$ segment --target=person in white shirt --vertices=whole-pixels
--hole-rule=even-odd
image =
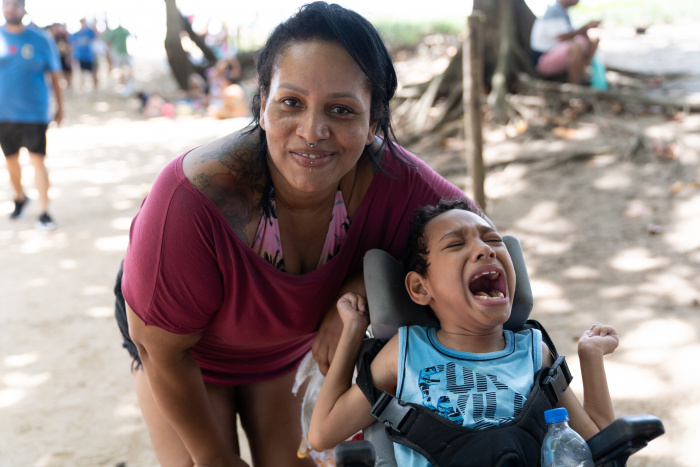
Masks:
[[[543,16],[535,20],[531,34],[531,48],[536,71],[544,77],[550,77],[565,73],[567,73],[568,83],[580,84],[583,78],[585,69],[591,61],[599,44],[599,38],[593,34],[589,34],[590,30],[598,27],[601,21],[591,21],[578,28],[574,28],[568,14],[568,9],[577,4],[580,0],[557,0],[554,4],[550,5]]]

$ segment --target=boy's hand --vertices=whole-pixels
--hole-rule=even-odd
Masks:
[[[619,339],[617,332],[613,326],[595,322],[590,328],[583,333],[579,340],[578,347],[578,351],[579,355],[586,353],[600,351],[604,355],[610,354],[618,347]]]
[[[337,302],[337,306],[339,314],[343,323],[343,326],[349,330],[364,334],[369,324],[365,299],[360,295],[352,292],[348,292],[341,297]]]

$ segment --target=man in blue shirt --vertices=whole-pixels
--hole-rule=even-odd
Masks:
[[[98,80],[96,55],[94,48],[98,36],[95,30],[88,25],[86,18],[80,19],[81,29],[70,37],[73,44],[73,55],[75,60],[78,61],[81,73],[88,72],[91,74],[93,82],[93,90],[98,90]],[[82,75],[81,82],[82,84]]]
[[[45,161],[46,149],[46,130],[52,118],[49,114],[49,91],[45,76],[49,74],[56,102],[56,113],[54,118],[59,125],[63,115],[63,103],[58,74],[61,68],[59,57],[54,42],[37,28],[24,26],[22,20],[26,13],[24,0],[2,0],[2,9],[6,24],[0,28],[0,146],[5,156],[12,186],[15,192],[15,209],[9,218],[17,219],[23,216],[28,200],[21,183],[21,166],[19,162],[19,153],[21,146],[27,149],[35,174],[35,182],[39,197],[41,213],[35,225],[39,230],[54,230],[56,225],[47,213],[49,182]]]

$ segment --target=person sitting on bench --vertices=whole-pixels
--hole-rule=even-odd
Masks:
[[[475,213],[465,200],[442,201],[436,206],[428,206],[418,209],[411,225],[404,262],[407,272],[405,285],[412,300],[431,309],[440,323],[440,329],[417,326],[401,327],[379,352],[371,364],[371,375],[374,386],[402,400],[424,406],[464,427],[480,429],[505,424],[517,418],[535,384],[535,376],[541,367],[551,367],[554,361],[539,329],[527,329],[517,332],[505,330],[503,326],[510,316],[516,281],[512,260],[499,233],[481,211]],[[362,296],[350,292],[339,299],[338,308],[344,325],[337,350],[315,404],[309,430],[309,442],[317,450],[329,449],[374,422],[368,399],[352,380],[355,364],[368,324],[367,306]],[[618,348],[619,339],[616,330],[610,325],[595,323],[580,338],[578,345],[584,392],[583,407],[569,386],[561,395],[558,406],[567,408],[571,426],[586,440],[615,420],[602,357]],[[394,443],[397,465],[427,465],[426,458],[406,447]],[[540,418],[544,426],[543,412],[532,415]],[[538,450],[541,439],[534,443]]]

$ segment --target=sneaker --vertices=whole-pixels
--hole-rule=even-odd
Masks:
[[[24,200],[21,201],[15,200],[15,207],[14,211],[10,214],[10,219],[19,219],[23,217],[25,213],[25,207],[29,204],[30,200],[29,198],[25,196]]]
[[[43,213],[38,219],[35,224],[35,228],[40,231],[51,231],[57,229],[58,227],[57,225],[47,213]]]

